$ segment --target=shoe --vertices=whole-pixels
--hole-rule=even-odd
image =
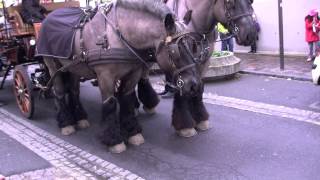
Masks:
[[[164,94],[160,96],[165,99],[173,98],[174,96],[174,92],[168,91]]]
[[[156,93],[161,96],[167,93],[169,91],[165,89],[165,90],[159,93]]]
[[[98,84],[98,80],[94,79],[96,80],[92,80],[91,83],[91,84],[96,87],[100,84]]]
[[[307,62],[309,62],[313,59],[309,57],[307,60]]]
[[[247,52],[249,53],[253,53],[252,49],[251,51]]]

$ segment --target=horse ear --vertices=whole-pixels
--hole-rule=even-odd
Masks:
[[[192,16],[192,10],[188,10],[185,15],[183,19],[184,23],[188,25],[190,23]]]
[[[174,15],[170,13],[166,15],[165,18],[164,22],[165,28],[169,35],[170,34],[174,34],[176,32],[175,23]]]

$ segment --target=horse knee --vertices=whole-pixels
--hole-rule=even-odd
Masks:
[[[148,79],[141,79],[138,84],[138,96],[140,100],[144,105],[146,107],[149,109],[151,109],[155,107],[159,104],[160,100],[156,92],[153,88]]]
[[[106,115],[113,112],[117,112],[118,111],[119,103],[116,97],[112,96],[110,97],[106,100],[103,103],[103,114],[107,114]]]

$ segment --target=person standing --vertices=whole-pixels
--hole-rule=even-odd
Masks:
[[[251,51],[250,49],[249,53],[256,53],[257,51],[257,41],[259,40],[259,36],[258,35],[260,31],[260,23],[259,25],[255,12],[252,16],[254,21],[256,30],[257,32],[257,36],[256,38],[251,45]]]
[[[320,56],[320,27],[318,33],[319,41],[317,42],[316,55],[319,56]],[[320,24],[320,14],[318,10],[318,16],[319,26]]]
[[[219,33],[220,38],[222,42],[221,47],[221,51],[228,51],[233,52],[233,38],[231,33],[220,23],[217,24],[217,29]]]
[[[308,44],[309,48],[309,52],[307,61],[311,61],[315,56],[315,49],[319,40],[319,37],[318,33],[320,29],[320,20],[318,16],[318,13],[316,9],[312,9],[309,13],[305,18],[305,25],[306,41]]]
[[[167,75],[165,75],[165,86],[164,91],[163,91],[157,94],[159,95],[163,98],[173,98],[175,93],[175,89],[171,87],[168,83],[172,83],[173,79],[172,81],[172,78]]]

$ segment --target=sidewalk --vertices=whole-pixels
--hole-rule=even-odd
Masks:
[[[278,55],[269,55],[257,53],[258,54],[240,53],[235,53],[235,56],[239,57],[242,60],[241,65],[241,69],[240,73],[251,74],[271,76],[282,78],[298,80],[307,81],[312,81],[311,72],[312,62],[306,62],[307,57],[299,56],[285,56],[284,63],[284,69],[282,72],[280,69],[280,59]]]

